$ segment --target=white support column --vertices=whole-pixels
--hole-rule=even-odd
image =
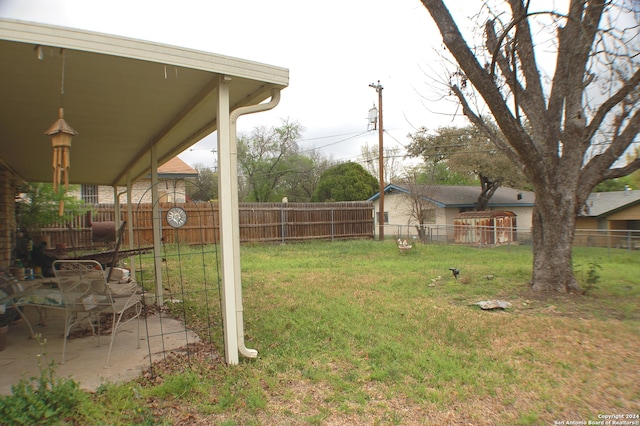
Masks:
[[[134,248],[134,236],[133,223],[132,200],[132,185],[131,176],[128,172],[126,177],[127,199],[127,208],[128,238],[129,242],[128,246],[129,250]],[[135,258],[133,255],[129,257],[129,266],[131,273],[132,279],[136,280],[136,269]]]
[[[157,150],[154,145],[151,149],[151,163],[152,203],[152,218],[154,255],[156,291],[157,304],[162,307],[163,305],[162,262],[162,248],[161,244],[162,232],[162,220],[158,202],[159,198],[158,189],[158,180],[157,171],[158,167],[157,162]]]
[[[118,229],[119,231],[121,225],[120,212],[120,206],[117,186],[113,186],[115,187],[112,187],[113,191],[114,205],[114,214],[115,218],[114,218],[116,233],[116,238],[117,240],[118,233]]]
[[[235,246],[239,244],[234,233],[234,223],[238,223],[237,192],[234,203],[234,187],[237,191],[237,170],[233,168],[236,163],[237,151],[230,143],[230,112],[228,77],[220,76],[218,94],[218,114],[217,118],[218,158],[220,237],[222,269],[222,305],[224,328],[225,360],[227,364],[238,364],[239,360],[237,332],[235,289],[235,282],[241,278],[236,275],[239,270],[239,258],[235,254]]]

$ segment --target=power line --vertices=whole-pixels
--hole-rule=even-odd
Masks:
[[[300,140],[296,142],[303,142],[329,138],[347,136],[356,135],[356,136],[369,132],[367,131],[363,132],[355,132],[339,134],[333,135],[321,136],[313,138],[300,139]]]
[[[321,146],[310,148],[306,150],[301,151],[301,153],[313,151],[328,147],[329,146],[335,145],[349,140],[354,139],[367,133],[369,133],[369,131],[365,131],[353,135],[347,138],[334,142],[326,144]],[[320,138],[315,138],[318,139]],[[310,140],[312,139],[307,139]]]
[[[402,143],[396,138],[386,130],[383,132],[389,136],[401,146],[406,149],[408,147]]]

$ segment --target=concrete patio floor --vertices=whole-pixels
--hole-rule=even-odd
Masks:
[[[114,343],[108,368],[104,368],[110,341],[110,335],[102,335],[97,347],[97,337],[93,336],[70,338],[67,343],[66,364],[59,364],[62,358],[64,311],[49,309],[45,328],[38,325],[37,312],[33,309],[27,309],[27,314],[34,328],[34,332],[40,334],[46,341],[45,347],[46,359],[43,365],[47,366],[51,360],[55,360],[55,377],[70,377],[80,384],[80,388],[94,392],[101,384],[123,382],[136,378],[154,361],[161,360],[169,352],[198,341],[197,335],[185,328],[181,322],[157,313],[150,314],[140,322],[140,348],[138,349],[137,340],[136,321],[131,321],[123,326],[118,332]],[[11,387],[21,379],[39,376],[38,356],[43,350],[38,340],[30,338],[28,327],[23,319],[11,324],[7,338],[5,349],[0,352],[0,395],[11,395]]]

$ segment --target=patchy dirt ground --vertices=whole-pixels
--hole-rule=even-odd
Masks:
[[[522,388],[495,388],[493,395],[467,396],[454,403],[444,405],[437,401],[417,401],[397,393],[383,382],[369,380],[357,384],[368,402],[337,407],[330,396],[337,391],[330,381],[315,381],[299,376],[282,378],[277,386],[263,385],[267,405],[261,410],[210,412],[202,409],[203,402],[190,404],[190,398],[148,398],[146,405],[156,418],[162,418],[174,425],[206,425],[222,423],[288,425],[294,424],[353,425],[392,424],[419,425],[445,425],[552,424],[556,421],[584,421],[595,418],[600,414],[640,413],[640,336],[615,319],[603,320],[589,318],[589,301],[578,295],[568,295],[560,299],[525,293],[511,302],[516,305],[512,312],[497,314],[506,316],[508,329],[503,338],[495,340],[488,350],[497,357],[508,359],[523,381]],[[143,386],[158,386],[167,375],[191,369],[204,376],[216,375],[226,368],[222,356],[210,345],[200,343],[174,352],[145,372],[138,382]],[[216,390],[212,389],[211,404],[216,402]]]
[[[552,293],[546,293],[536,292],[528,289],[523,290],[510,300],[513,305],[514,312],[525,314],[543,314],[555,316],[562,316],[575,318],[590,319],[640,320],[640,309],[633,309],[625,311],[621,311],[618,306],[612,304],[600,299],[596,296],[573,293],[564,294]],[[640,304],[637,300],[636,305]]]

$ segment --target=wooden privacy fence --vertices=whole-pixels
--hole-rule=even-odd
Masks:
[[[240,203],[239,210],[240,238],[241,242],[283,242],[319,239],[326,240],[365,238],[373,238],[374,232],[373,206],[371,202],[356,202],[314,203]],[[180,204],[160,203],[163,237],[165,242],[177,242],[191,244],[205,244],[217,242],[219,238],[219,216],[218,203],[198,202]],[[105,222],[115,222],[115,210],[113,204],[100,204],[95,206],[90,215],[75,218],[72,222],[41,230],[41,235],[52,248],[60,244],[68,247],[90,247],[96,245],[96,228],[110,228],[103,226]],[[133,246],[151,246],[153,239],[152,204],[140,204],[132,206],[134,239]],[[166,212],[172,207],[180,206],[185,210],[188,220],[182,228],[174,229],[167,223]],[[126,221],[127,215],[126,206],[121,204],[120,211],[121,220]],[[129,245],[128,232],[125,231],[123,244]]]

